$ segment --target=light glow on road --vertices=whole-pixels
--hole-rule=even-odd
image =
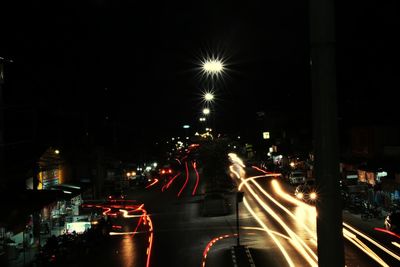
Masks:
[[[267,213],[275,219],[288,234],[291,238],[292,243],[294,247],[312,267],[317,267],[317,256],[301,238],[290,229],[290,228],[275,211],[266,204],[254,191],[248,184],[246,180],[244,180],[244,184],[247,189],[256,200],[264,209]]]
[[[400,260],[400,257],[382,245],[358,230],[348,224],[343,222],[343,225],[349,229],[343,229],[343,233],[344,237],[373,259],[382,266],[389,266],[381,258],[374,253],[372,249],[371,249],[363,242],[357,238],[357,234],[362,237],[388,254],[398,260]],[[294,204],[301,206],[310,210],[314,210],[316,208],[303,202],[299,201],[288,194],[282,190],[279,184],[275,179],[271,183],[274,189],[278,192],[281,197]]]
[[[355,233],[372,243],[374,245],[382,250],[397,260],[400,261],[400,256],[397,255],[390,250],[385,247],[379,243],[374,240],[370,237],[358,230],[348,224],[344,222],[343,221],[343,225],[354,232]]]
[[[392,242],[390,243],[399,248],[400,248],[400,244],[396,242]]]
[[[285,259],[290,267],[294,267],[295,266],[292,260],[285,249],[280,242],[275,236],[273,231],[270,230],[257,214],[256,214],[247,201],[246,196],[245,198],[244,196],[243,201],[244,204],[247,209],[260,225],[264,230],[271,238],[275,243],[283,255]]]
[[[317,237],[315,231],[312,231],[303,221],[299,220],[299,217],[294,214],[285,207],[269,194],[253,179],[251,179],[251,182],[269,199],[280,208],[283,210],[299,224],[310,234],[312,238],[311,241],[315,244],[317,244]],[[313,252],[311,255],[313,256],[315,260],[317,260],[317,256]],[[310,251],[311,249],[307,246],[306,245],[306,249]]]

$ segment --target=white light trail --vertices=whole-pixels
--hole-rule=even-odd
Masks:
[[[290,236],[292,241],[295,248],[304,258],[311,266],[316,267],[318,266],[316,261],[317,257],[313,251],[305,244],[301,238],[296,235],[280,217],[280,216],[275,213],[254,191],[248,184],[245,180],[244,186],[245,185],[247,189],[251,194],[264,209],[264,210],[274,218],[289,235]],[[312,257],[311,258],[309,254],[307,253],[310,253]]]
[[[278,247],[279,249],[282,253],[285,259],[290,267],[294,267],[295,266],[292,260],[285,249],[273,233],[264,223],[257,215],[248,203],[246,197],[244,197],[243,200],[243,202],[248,211],[249,211],[256,220],[265,231],[272,239]]]

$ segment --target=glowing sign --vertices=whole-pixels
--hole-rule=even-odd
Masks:
[[[263,139],[270,139],[270,132],[263,132]]]

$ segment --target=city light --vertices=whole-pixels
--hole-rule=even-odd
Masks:
[[[206,92],[204,95],[204,99],[206,102],[210,102],[213,101],[214,97],[214,94],[210,92]]]
[[[208,108],[204,108],[203,111],[204,116],[205,115],[209,115],[210,113],[210,109]]]
[[[202,63],[202,67],[203,73],[204,73],[209,76],[215,76],[223,72],[225,68],[225,65],[222,59],[213,57],[212,58],[208,58],[203,60]]]

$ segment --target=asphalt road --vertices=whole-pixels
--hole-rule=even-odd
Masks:
[[[115,231],[123,234],[110,236],[108,240],[95,247],[74,266],[157,266],[205,266],[210,267],[233,266],[231,248],[237,243],[236,230],[235,199],[233,195],[225,195],[225,202],[213,202],[209,208],[215,215],[205,217],[204,208],[204,178],[200,169],[197,173],[189,161],[186,170],[185,166],[165,183],[163,179],[149,187],[132,188],[128,193],[128,198],[143,204],[149,218],[137,228],[139,217],[126,218],[119,216],[113,219],[113,224],[119,227]],[[256,179],[247,181],[241,190],[245,192],[245,200],[240,205],[240,242],[249,248],[256,267],[258,266],[315,266],[317,250],[315,239],[315,212],[312,207],[304,206],[291,200],[287,195],[293,196],[294,188],[284,183],[279,183],[281,191],[277,191],[276,187],[271,182],[274,178],[264,177],[262,173],[246,168],[247,174],[240,174],[243,179],[259,175]],[[349,241],[345,241],[346,265],[350,267],[363,266],[397,266],[399,262],[358,233],[351,232],[355,237],[377,255],[384,263],[379,263]],[[395,239],[391,239],[385,234],[372,229],[377,222],[364,222],[356,215],[345,212],[344,217],[346,223],[359,230],[397,254],[400,250],[391,244]],[[232,175],[232,179],[236,179],[238,186],[242,180]]]

